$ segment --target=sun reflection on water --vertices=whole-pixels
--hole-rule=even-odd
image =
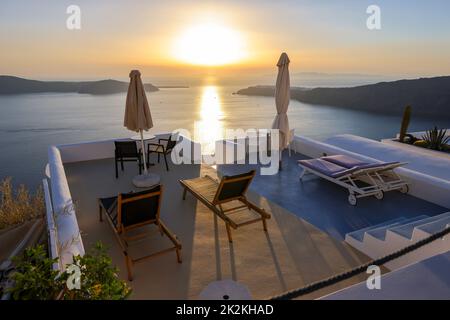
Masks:
[[[214,153],[215,145],[215,141],[219,140],[223,138],[223,122],[222,124],[223,115],[219,93],[216,86],[210,85],[203,88],[200,107],[200,120],[196,122],[195,131],[196,139],[202,144],[202,154],[210,154]]]

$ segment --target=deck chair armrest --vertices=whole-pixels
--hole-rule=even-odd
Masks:
[[[163,144],[155,143],[148,143],[148,146],[151,146],[149,145],[154,146],[161,147],[163,150],[164,153],[166,151],[164,146]]]
[[[213,181],[217,183],[220,183],[219,179],[214,178],[209,175],[205,175],[204,177],[208,178]]]
[[[177,248],[181,249],[182,247],[181,243],[178,239],[167,227],[160,219],[159,222],[159,223],[164,232],[169,238],[177,247]]]
[[[255,211],[261,214],[264,218],[269,219],[271,218],[271,215],[268,213],[267,213],[265,209],[257,206],[257,205],[250,201],[245,198],[244,199],[240,201],[242,201],[248,206],[254,210]]]

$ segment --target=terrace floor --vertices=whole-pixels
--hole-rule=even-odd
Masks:
[[[302,170],[297,164],[297,160],[308,158],[303,155],[292,152],[291,157],[286,150],[283,154],[283,169],[278,174],[269,176],[260,176],[260,165],[218,165],[219,175],[231,175],[246,172],[252,169],[256,169],[257,173],[250,188],[270,201],[286,209],[320,229],[338,240],[343,240],[347,233],[400,217],[410,218],[421,215],[433,216],[449,211],[447,209],[426,201],[396,191],[385,193],[384,199],[380,201],[373,197],[369,197],[358,199],[357,206],[352,206],[347,202],[348,191],[342,187],[313,175],[307,175],[300,182],[299,177]]]
[[[268,221],[268,233],[264,232],[260,223],[251,224],[233,231],[233,245],[228,242],[224,223],[218,219],[205,207],[188,194],[187,199],[182,201],[182,189],[177,180],[196,177],[204,174],[215,175],[215,170],[210,167],[195,165],[171,165],[170,172],[166,172],[162,165],[158,164],[149,171],[160,173],[164,189],[161,216],[166,225],[178,236],[182,243],[183,264],[177,264],[174,251],[134,265],[134,279],[131,283],[134,299],[196,299],[202,290],[211,282],[222,279],[232,279],[246,285],[254,298],[263,299],[325,278],[352,268],[369,260],[368,258],[341,241],[335,239],[306,221],[292,214],[285,208],[251,190],[248,197],[270,212],[273,218]],[[120,270],[120,276],[126,280],[126,270],[123,256],[107,222],[99,222],[97,199],[137,189],[131,183],[132,177],[137,174],[137,166],[133,163],[125,163],[125,170],[116,181],[114,174],[114,159],[107,159],[66,164],[65,169],[69,185],[76,206],[77,218],[86,250],[99,240],[110,247],[109,253]],[[299,203],[303,203],[310,216],[321,215],[321,207],[311,205],[315,201],[322,201],[323,197],[317,197],[320,185],[315,184],[305,189],[306,195],[300,195]],[[166,237],[161,237],[155,226],[150,240],[144,239],[137,245],[136,250],[151,250],[169,243]],[[339,284],[319,291],[303,298],[315,298],[365,280],[365,273]],[[295,173],[295,168],[284,170],[280,178],[279,185],[290,177],[293,181],[282,187],[287,189],[298,183]],[[272,199],[276,188],[269,188],[259,176],[254,184]],[[360,216],[365,206],[354,208],[338,206],[333,212],[336,216],[345,214],[341,209],[351,210],[353,215]],[[341,192],[328,185],[326,192]],[[336,196],[344,205],[347,199]],[[306,205],[301,199],[309,199]],[[291,196],[296,195],[292,192],[288,192]],[[327,209],[332,209],[329,202]]]

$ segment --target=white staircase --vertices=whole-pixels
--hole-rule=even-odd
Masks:
[[[358,250],[364,253],[373,259],[381,257],[396,251],[425,238],[450,226],[450,212],[431,217],[423,215],[412,218],[406,218],[402,217],[346,234],[345,241]],[[384,266],[392,270],[397,269],[404,266],[450,250],[450,234],[425,246],[388,263]]]

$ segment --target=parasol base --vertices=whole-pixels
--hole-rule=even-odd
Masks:
[[[132,181],[135,186],[139,188],[147,188],[155,186],[159,184],[160,182],[160,176],[156,174],[150,173],[146,173],[148,174],[142,174],[134,177]]]

